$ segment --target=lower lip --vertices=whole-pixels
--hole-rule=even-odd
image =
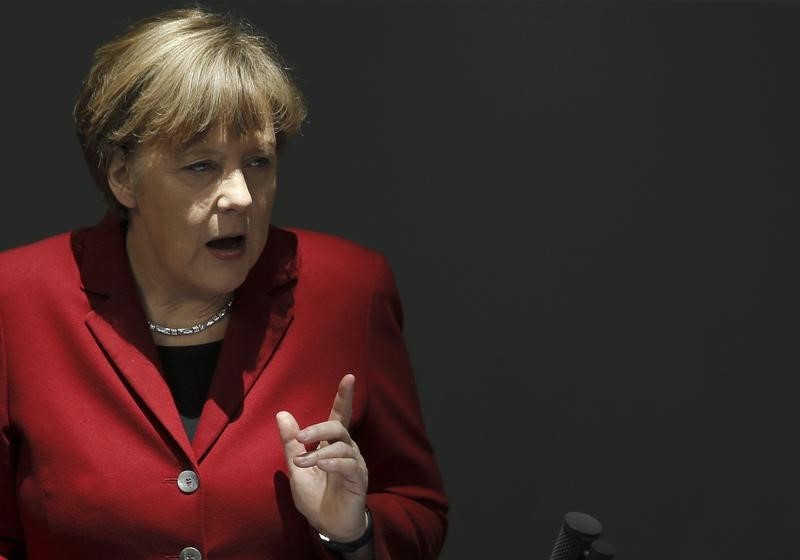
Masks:
[[[206,248],[214,258],[224,261],[238,260],[243,257],[246,251],[246,239],[235,249],[225,250],[208,247]]]

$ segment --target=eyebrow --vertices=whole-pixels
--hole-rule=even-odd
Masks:
[[[211,155],[216,156],[224,155],[225,150],[212,147],[200,146],[198,145],[190,146],[178,151],[178,154],[182,157],[194,157]],[[271,141],[267,141],[262,145],[260,145],[253,150],[244,150],[247,151],[263,151],[269,153],[275,153],[275,142]]]

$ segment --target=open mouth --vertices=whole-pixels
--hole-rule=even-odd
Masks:
[[[242,235],[237,235],[239,236],[224,237],[212,240],[206,243],[209,248],[220,251],[236,251],[242,248],[246,238]]]

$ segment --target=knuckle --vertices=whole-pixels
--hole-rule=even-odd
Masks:
[[[344,442],[340,441],[341,442],[337,442],[337,449],[342,456],[349,457],[352,455],[352,448]]]

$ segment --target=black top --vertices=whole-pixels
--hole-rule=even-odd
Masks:
[[[194,437],[201,412],[208,394],[221,347],[223,341],[217,341],[209,343],[187,346],[157,346],[163,372],[182,420],[185,429],[191,441]]]

